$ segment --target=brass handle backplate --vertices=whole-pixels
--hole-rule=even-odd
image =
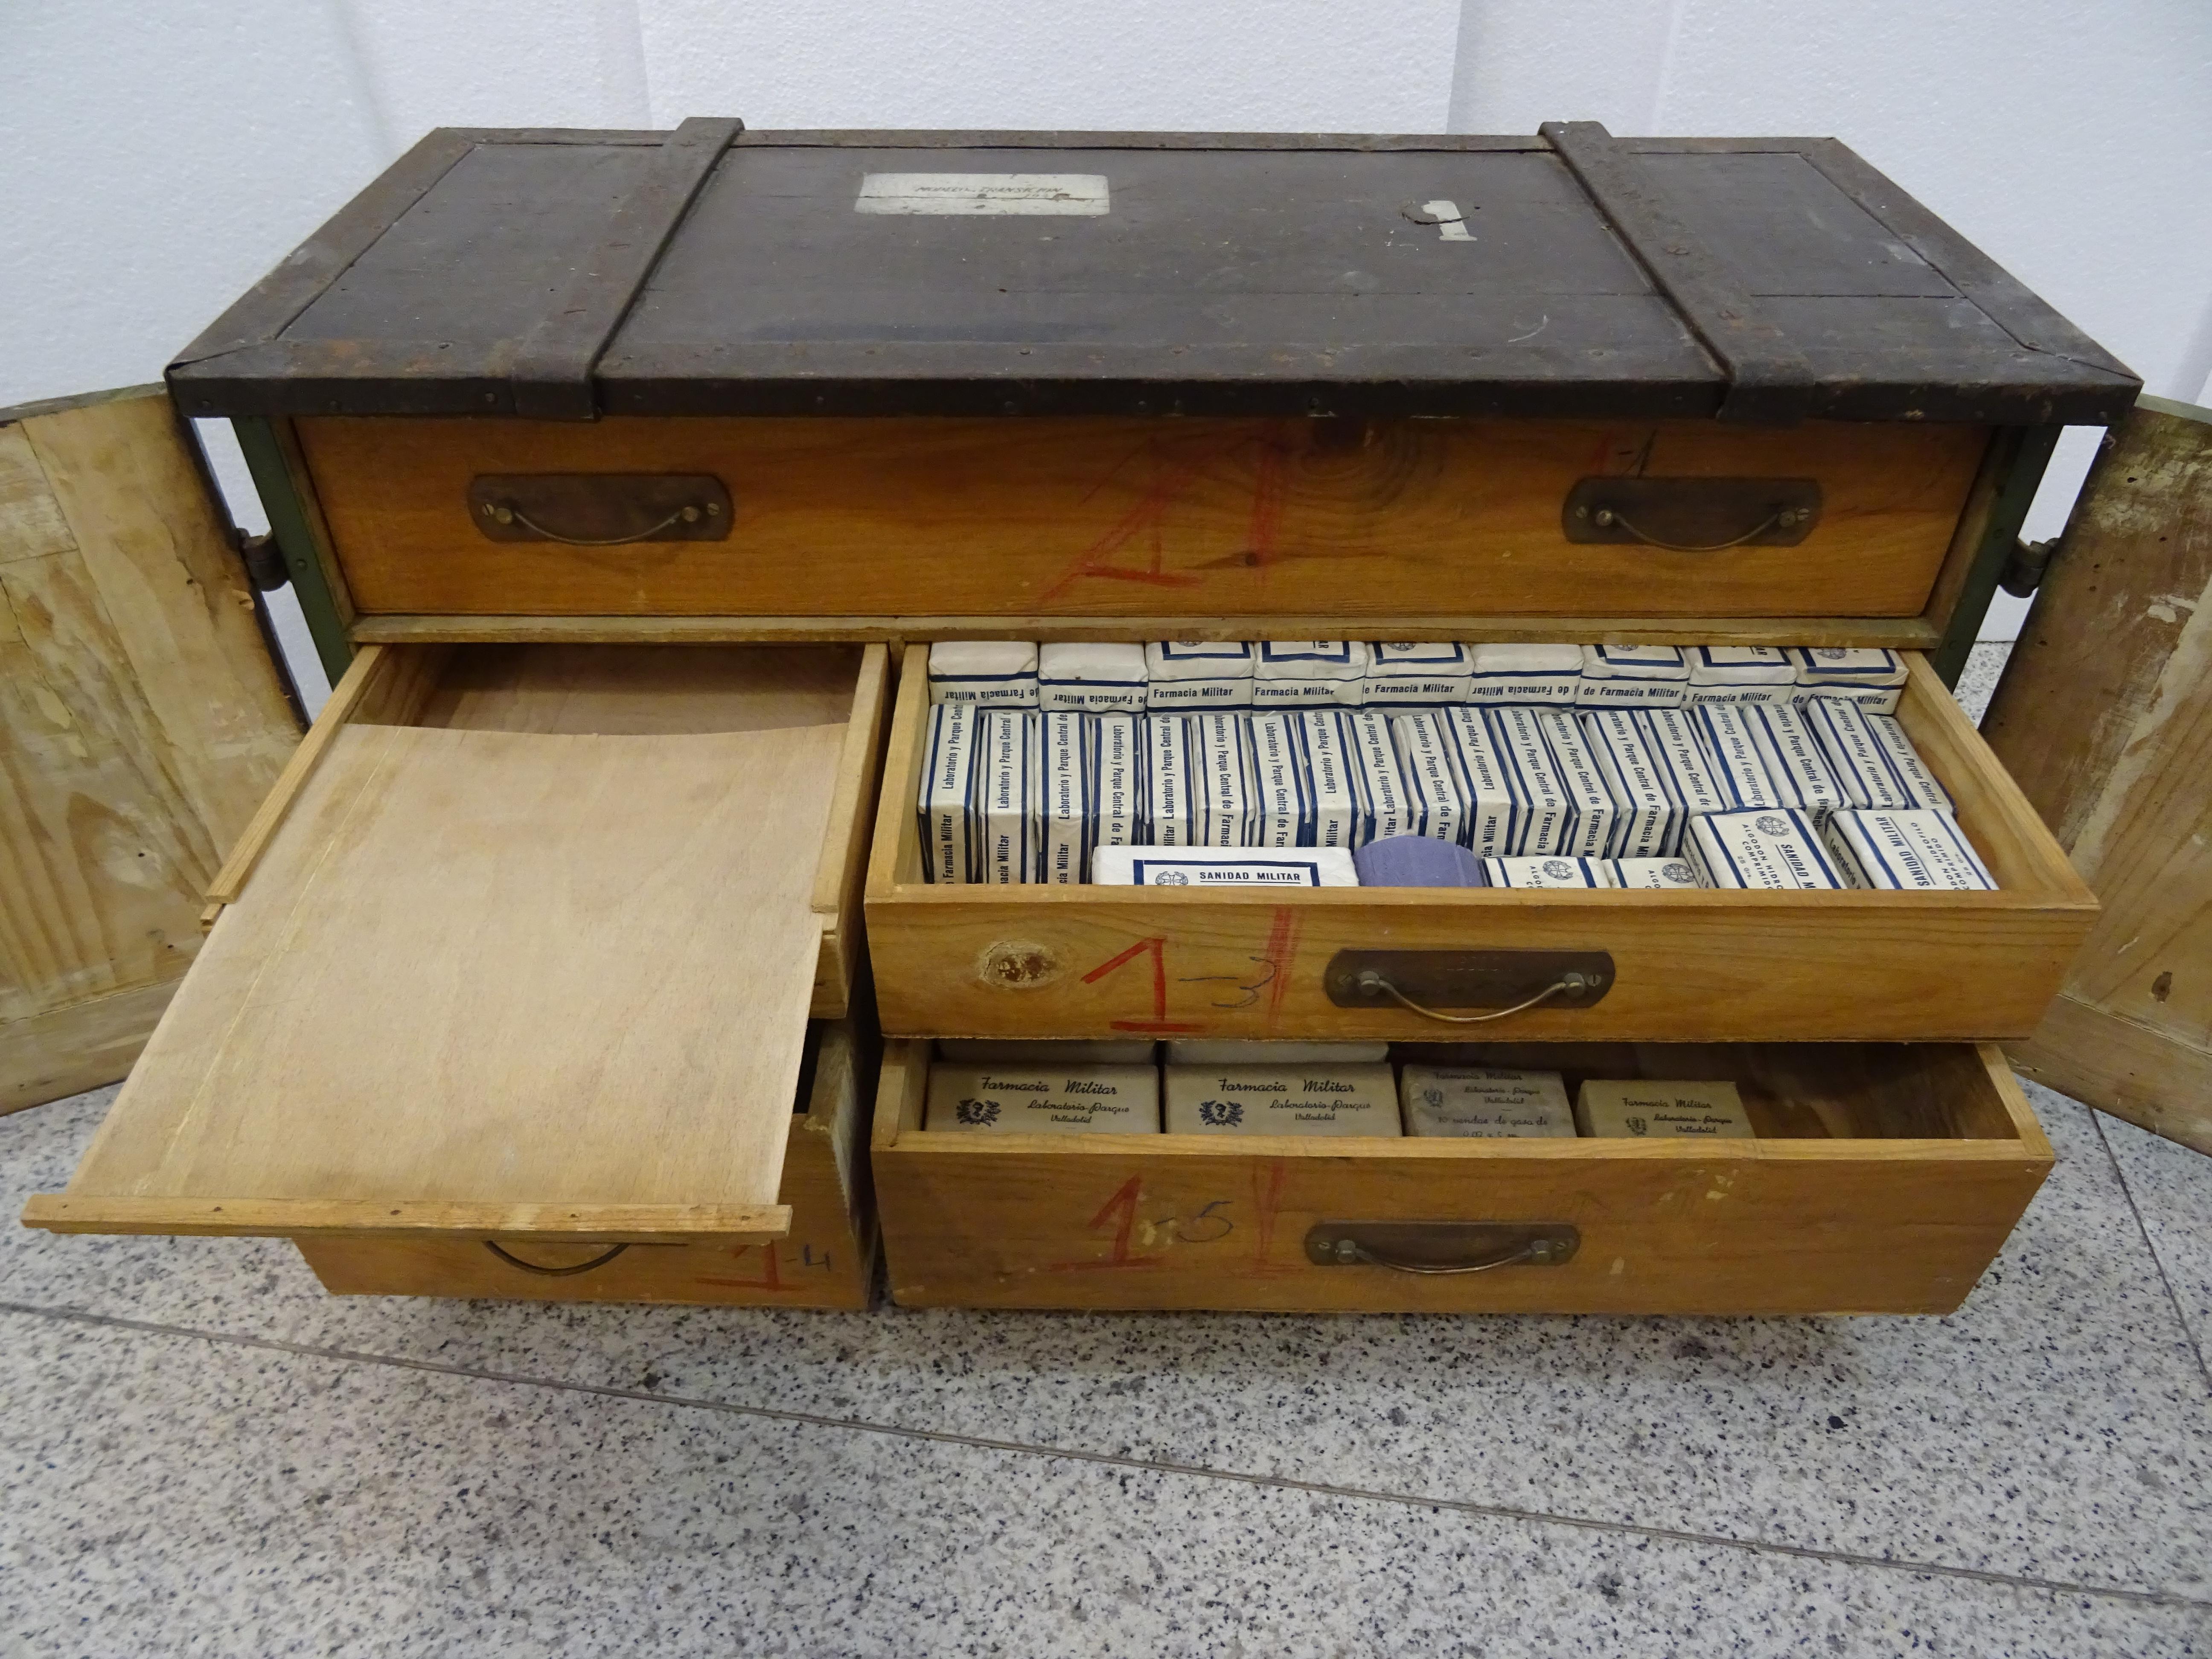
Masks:
[[[494,1241],[484,1240],[484,1247],[498,1259],[520,1270],[537,1275],[550,1277],[570,1277],[587,1273],[611,1262],[632,1247],[627,1243],[614,1244],[600,1255],[583,1262],[564,1267],[550,1267],[527,1261],[515,1255]]]
[[[1336,953],[1324,971],[1324,990],[1332,1004],[1340,1007],[1386,1009],[1396,1006],[1431,1019],[1454,1024],[1486,1023],[1541,1006],[1585,1008],[1601,1001],[1614,984],[1614,965],[1605,951],[1498,949],[1449,951],[1346,950]]]
[[[1711,553],[1742,546],[1786,546],[1802,544],[1822,517],[1823,493],[1818,480],[1808,478],[1596,477],[1578,480],[1565,495],[1561,519],[1564,537],[1570,544],[1642,545],[1676,552]]]
[[[1419,1275],[1447,1276],[1492,1271],[1510,1267],[1557,1267],[1570,1261],[1579,1249],[1579,1230],[1566,1224],[1468,1222],[1371,1222],[1325,1221],[1315,1224],[1305,1236],[1307,1260],[1319,1267],[1368,1267]]]
[[[617,547],[637,544],[724,540],[730,536],[734,510],[726,488],[713,475],[587,474],[479,475],[468,485],[467,503],[471,520],[487,539],[505,542],[548,542],[583,548]]]

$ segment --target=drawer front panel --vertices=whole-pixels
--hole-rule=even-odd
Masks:
[[[757,1244],[636,1245],[589,1271],[553,1277],[515,1266],[474,1240],[402,1241],[351,1238],[297,1241],[300,1250],[326,1290],[337,1294],[624,1302],[857,1310],[867,1308],[874,1256],[841,1231],[823,1231],[795,1218],[792,1238]],[[517,1260],[551,1267],[574,1267],[605,1255],[606,1247],[516,1242],[504,1247]]]
[[[888,1125],[899,1113],[905,1058],[886,1065],[874,1158],[890,1294],[904,1305],[1139,1310],[1764,1314],[1947,1312],[1956,1307],[1987,1267],[2049,1169],[2048,1147],[2028,1118],[2021,1139],[2001,1140],[1766,1140],[1701,1146],[1648,1142],[1343,1142],[1325,1154],[1277,1139],[1255,1151],[1195,1150],[1186,1138],[1084,1137],[982,1146]],[[1308,1232],[1323,1222],[1520,1224],[1577,1230],[1580,1246],[1567,1262],[1431,1277],[1370,1265],[1318,1266],[1308,1257]],[[1965,1052],[1956,1073],[1969,1093],[2008,1090]]]
[[[325,418],[300,421],[300,437],[352,600],[362,615],[1110,616],[1384,617],[1435,611],[1520,616],[1911,617],[1924,609],[1988,441],[1979,427],[1814,424],[1779,431],[1684,422],[614,418],[592,423]],[[568,474],[713,476],[730,494],[727,537],[592,546],[496,538],[478,525],[469,492],[480,476]],[[1696,517],[1698,550],[1567,538],[1562,517],[1578,482],[1595,477],[1810,479],[1820,491],[1820,517],[1798,545],[1760,544],[1759,525]],[[603,540],[604,524],[541,526],[582,540]]]

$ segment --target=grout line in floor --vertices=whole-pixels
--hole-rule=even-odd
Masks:
[[[2100,1143],[2106,1152],[2176,1318],[2184,1340],[2192,1353],[2209,1394],[2212,1394],[2212,1365],[2208,1365],[2205,1351],[2184,1309],[2155,1242],[2152,1237],[2125,1172],[2104,1129],[2104,1113],[2090,1107],[2091,1118]]]
[[[1937,1563],[1888,1558],[1557,1513],[1503,1504],[1366,1488],[1036,1443],[1029,1443],[615,1386],[532,1376],[401,1355],[322,1347],[246,1334],[179,1327],[73,1309],[0,1301],[0,1312],[60,1322],[149,1334],[333,1361],[360,1364],[895,1438],[1417,1509],[1634,1537],[1924,1577],[1944,1577],[2056,1595],[2076,1595],[2157,1607],[2212,1609],[2212,1601],[2160,1591],[2048,1579]]]

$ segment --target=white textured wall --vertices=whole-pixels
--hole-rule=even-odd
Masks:
[[[754,125],[1529,131],[1544,118],[1595,116],[1621,133],[1834,133],[1950,219],[2168,395],[2203,399],[2212,357],[2212,0],[73,0],[0,11],[0,404],[154,379],[170,354],[424,130],[434,125],[667,125],[689,114],[737,112]],[[2045,497],[2069,495],[2086,449],[2080,451]]]

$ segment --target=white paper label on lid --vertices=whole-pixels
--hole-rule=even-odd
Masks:
[[[1110,210],[1109,181],[1105,175],[1061,173],[891,173],[865,174],[854,207],[856,212],[872,215],[1007,216],[1103,216]]]

